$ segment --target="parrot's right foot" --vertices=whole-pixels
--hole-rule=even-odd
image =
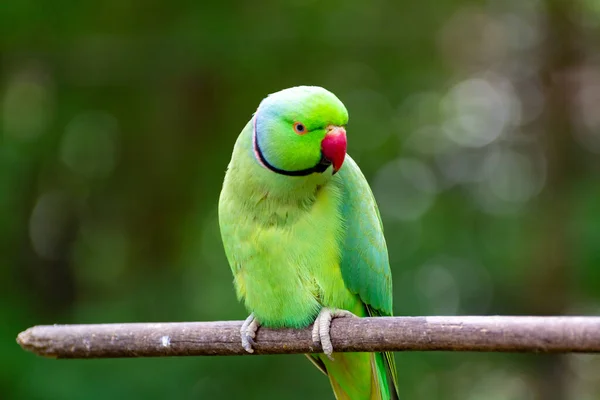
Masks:
[[[240,330],[241,336],[241,340],[243,348],[249,353],[253,353],[255,350],[251,347],[255,344],[254,339],[256,337],[256,333],[260,325],[258,321],[255,317],[253,313],[251,313],[244,322]]]
[[[317,345],[320,344],[324,353],[330,360],[335,361],[332,356],[333,350],[330,334],[330,328],[332,319],[337,318],[346,318],[348,317],[357,318],[357,316],[349,311],[341,309],[335,309],[323,307],[319,313],[314,323],[312,331],[312,337],[313,343]]]

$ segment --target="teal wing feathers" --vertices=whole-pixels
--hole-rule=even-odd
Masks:
[[[387,249],[383,231],[383,226],[375,200],[367,181],[357,165],[348,155],[344,164],[337,175],[342,191],[342,215],[345,222],[345,237],[342,244],[342,257],[341,266],[343,279],[349,290],[358,294],[362,301],[372,310],[368,314],[387,315],[392,315],[392,282]]]
[[[366,179],[355,162],[348,155],[344,165],[339,172],[338,180],[342,189],[342,213],[345,223],[345,237],[343,241],[341,266],[343,279],[348,289],[357,294],[366,306],[369,316],[391,316],[393,312],[392,280],[386,243],[381,219],[375,199]],[[387,351],[383,356],[389,381],[394,386],[390,388],[391,398],[398,398],[398,386],[395,362],[393,353]]]

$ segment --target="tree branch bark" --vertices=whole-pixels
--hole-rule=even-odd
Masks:
[[[567,352],[600,352],[600,317],[509,317],[493,316],[487,317],[458,316],[454,317],[392,317],[335,319],[332,324],[331,335],[334,348],[337,352],[406,351],[465,351],[562,353]],[[42,356],[54,358],[100,358],[222,355],[248,355],[241,346],[240,335],[241,321],[217,322],[145,323],[35,326],[19,334],[17,340],[22,348]],[[255,354],[286,354],[320,352],[320,348],[312,343],[310,328],[298,330],[260,328],[256,339]]]

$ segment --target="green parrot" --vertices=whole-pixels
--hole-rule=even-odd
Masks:
[[[232,271],[237,295],[250,313],[241,329],[241,342],[246,351],[251,352],[258,326],[304,328],[313,323],[312,338],[316,345],[321,345],[323,353],[306,355],[329,379],[337,399],[398,399],[398,391],[393,353],[334,353],[329,333],[332,317],[392,316],[392,283],[386,244],[379,212],[368,183],[355,162],[346,153],[346,130],[348,113],[344,105],[335,95],[323,88],[314,86],[297,86],[274,93],[264,99],[237,139],[225,177],[219,201],[219,221],[225,252]]]

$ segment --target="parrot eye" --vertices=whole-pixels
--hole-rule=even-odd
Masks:
[[[306,133],[306,127],[301,123],[297,122],[293,124],[294,130],[297,134],[301,135]]]

